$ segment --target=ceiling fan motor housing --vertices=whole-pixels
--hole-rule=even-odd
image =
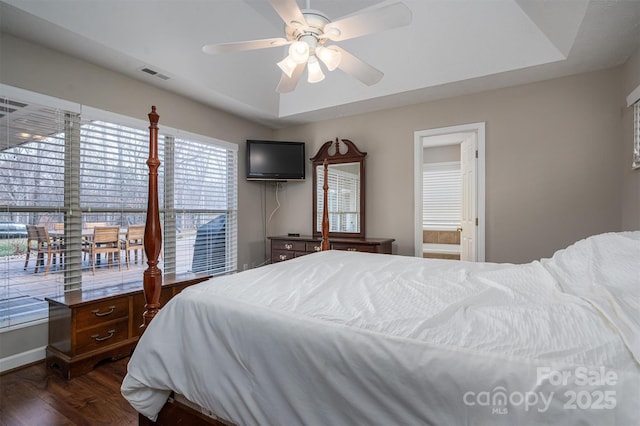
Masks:
[[[293,21],[284,26],[287,39],[291,41],[302,41],[309,45],[309,54],[315,54],[315,48],[324,44],[327,39],[324,32],[324,27],[331,22],[327,16],[317,10],[305,9],[302,13],[307,24]]]

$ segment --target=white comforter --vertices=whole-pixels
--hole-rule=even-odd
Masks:
[[[164,307],[142,337],[130,361],[121,392],[137,410],[153,420],[172,390],[240,425],[325,425],[602,424],[637,425],[640,411],[640,232],[605,234],[583,240],[543,261],[522,265],[442,261],[386,255],[328,251],[212,280],[183,291]]]

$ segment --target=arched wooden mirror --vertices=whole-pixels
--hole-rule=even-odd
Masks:
[[[321,236],[324,194],[323,193],[324,170],[323,163],[326,158],[328,165],[328,181],[329,185],[328,196],[329,236],[340,237],[365,238],[365,162],[366,152],[361,152],[350,140],[336,138],[335,142],[331,141],[325,142],[315,156],[311,158],[313,166],[313,236]]]

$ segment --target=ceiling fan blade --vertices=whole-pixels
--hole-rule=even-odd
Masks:
[[[305,67],[305,63],[301,64],[298,64],[292,73],[292,77],[289,77],[283,72],[279,83],[276,89],[277,93],[287,93],[293,91],[296,87]]]
[[[266,39],[238,42],[215,44],[209,44],[202,47],[202,52],[209,54],[214,54],[235,52],[282,46],[290,43],[291,42],[283,38],[273,38],[269,39]]]
[[[341,52],[341,60],[338,66],[339,69],[361,81],[363,83],[370,86],[380,81],[384,75],[381,71],[361,60],[338,46],[332,45],[333,48]]]
[[[296,1],[297,0],[268,0],[271,5],[282,19],[286,25],[306,25],[306,21]]]
[[[336,41],[340,41],[403,26],[410,24],[412,19],[412,12],[404,3],[400,2],[370,10],[332,22],[326,25],[324,29],[325,35],[330,39]]]

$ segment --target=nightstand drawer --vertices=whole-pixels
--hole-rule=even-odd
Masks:
[[[125,317],[119,320],[84,330],[77,333],[76,352],[81,353],[88,352],[106,346],[126,340],[128,337],[128,317]]]
[[[76,330],[78,330],[94,326],[103,322],[111,321],[117,319],[117,318],[128,317],[129,311],[129,300],[126,296],[121,298],[113,299],[90,304],[86,306],[81,307],[76,310]]]
[[[305,241],[288,241],[272,240],[272,250],[295,251],[305,251]]]

